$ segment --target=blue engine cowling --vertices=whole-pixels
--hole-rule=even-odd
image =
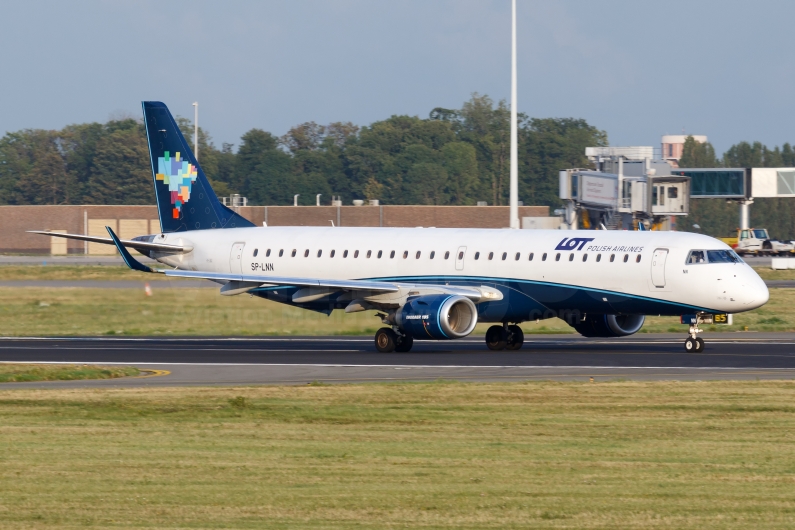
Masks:
[[[586,337],[617,337],[630,335],[638,332],[641,328],[645,320],[645,316],[641,315],[587,315],[583,320],[571,325],[579,333]]]
[[[396,323],[405,332],[417,340],[442,340],[462,338],[470,334],[474,329],[477,323],[477,310],[474,304],[469,298],[458,295],[429,295],[408,300],[396,313]]]

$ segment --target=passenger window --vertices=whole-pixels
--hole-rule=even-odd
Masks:
[[[542,261],[546,261],[547,257],[547,253],[544,253],[542,256]]]
[[[430,259],[434,259],[435,255],[435,251],[431,251],[430,255]]]
[[[395,256],[395,252],[393,249],[390,254],[390,259],[393,259]]]
[[[258,253],[258,249],[254,249],[253,253],[253,257],[257,257]]]
[[[571,253],[570,252],[569,259],[570,262],[574,260],[574,255],[575,254]]]
[[[267,249],[266,252],[265,256],[268,257],[269,257],[271,253],[271,249]]]
[[[354,258],[358,258],[359,254],[359,252],[357,249],[354,253]]]
[[[491,251],[488,256],[488,260],[492,260],[494,255],[493,251],[492,253]]]
[[[479,259],[480,253],[478,252],[476,252],[474,256],[474,259],[477,260]]]
[[[348,250],[344,250],[343,254],[343,258],[347,258],[348,254]]]
[[[317,255],[317,256],[319,259],[322,255],[322,250],[318,250]]]
[[[403,255],[403,259],[407,259],[408,255],[408,251],[404,251]]]
[[[610,262],[614,262],[615,256],[614,254],[611,254],[610,258]]]
[[[583,254],[582,261],[585,262],[587,261],[587,253],[585,254]]]
[[[332,259],[335,255],[335,250],[331,250],[330,252],[330,256]]]
[[[507,254],[505,251],[502,255],[502,259],[503,261],[507,259]]]
[[[520,257],[520,253],[518,251],[515,255],[515,261],[519,261]]]
[[[534,255],[535,254],[531,252],[529,255],[529,261],[533,261]]]
[[[381,259],[382,255],[382,251],[380,250],[379,249],[377,256],[378,259]]]
[[[417,251],[416,254],[416,259],[419,259],[421,255],[421,251]]]
[[[625,254],[623,261],[626,263],[628,260],[628,256],[629,258],[628,254]]]
[[[686,263],[689,264],[695,264],[706,263],[706,253],[702,250],[691,250],[688,256]]]
[[[291,255],[291,257],[296,257],[297,249],[293,249]]]
[[[596,258],[596,262],[600,262],[601,260],[601,254],[598,254]]]
[[[555,261],[559,261],[561,256],[561,254],[559,253],[557,253],[555,259]]]
[[[279,253],[279,257],[282,257],[283,255],[283,251],[284,253],[283,249],[280,249]]]
[[[641,261],[641,256],[639,253],[636,258],[636,263],[640,263]]]
[[[448,251],[446,251],[444,257],[445,260],[449,259],[450,252]]]
[[[464,252],[459,252],[458,256],[458,260],[462,260],[464,257]]]
[[[368,250],[366,256],[366,258],[370,259],[369,258],[371,257],[372,251],[370,250]]]
[[[305,252],[304,257],[308,257],[309,253],[309,249],[306,249]]]

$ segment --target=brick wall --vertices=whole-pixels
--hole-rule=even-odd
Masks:
[[[439,227],[503,228],[508,225],[509,207],[441,206],[408,206],[314,206],[252,206],[240,208],[240,213],[260,227],[264,221],[270,226],[329,226],[332,220],[336,226]],[[0,206],[0,252],[7,253],[48,254],[53,250],[49,237],[26,233],[26,230],[61,230],[82,235],[88,228],[91,235],[105,236],[104,223],[110,224],[123,239],[142,234],[123,233],[149,227],[149,234],[159,231],[156,206],[114,206],[98,205],[70,206],[43,205],[39,206]],[[547,206],[523,206],[519,208],[519,217],[542,217],[550,215]],[[68,253],[84,253],[86,246],[83,242],[68,240],[66,247]],[[101,245],[91,245],[91,252],[114,251]]]

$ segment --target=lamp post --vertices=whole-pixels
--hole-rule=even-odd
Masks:
[[[512,0],[512,46],[511,69],[511,104],[510,129],[510,229],[516,229],[520,228],[518,212],[518,141],[517,132],[518,128],[517,121],[517,71],[516,48],[516,0]]]
[[[194,134],[193,138],[194,148],[194,156],[198,163],[199,154],[198,137],[198,102],[194,102],[192,105],[194,108]]]

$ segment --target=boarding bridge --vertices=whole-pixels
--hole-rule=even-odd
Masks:
[[[586,154],[594,163],[595,169],[570,169],[560,171],[560,197],[567,204],[563,222],[569,228],[636,229],[640,223],[647,229],[671,229],[672,218],[689,214],[690,176],[673,174],[667,161],[651,158],[653,151],[651,147],[609,148],[586,148]],[[637,160],[631,157],[644,157]]]

